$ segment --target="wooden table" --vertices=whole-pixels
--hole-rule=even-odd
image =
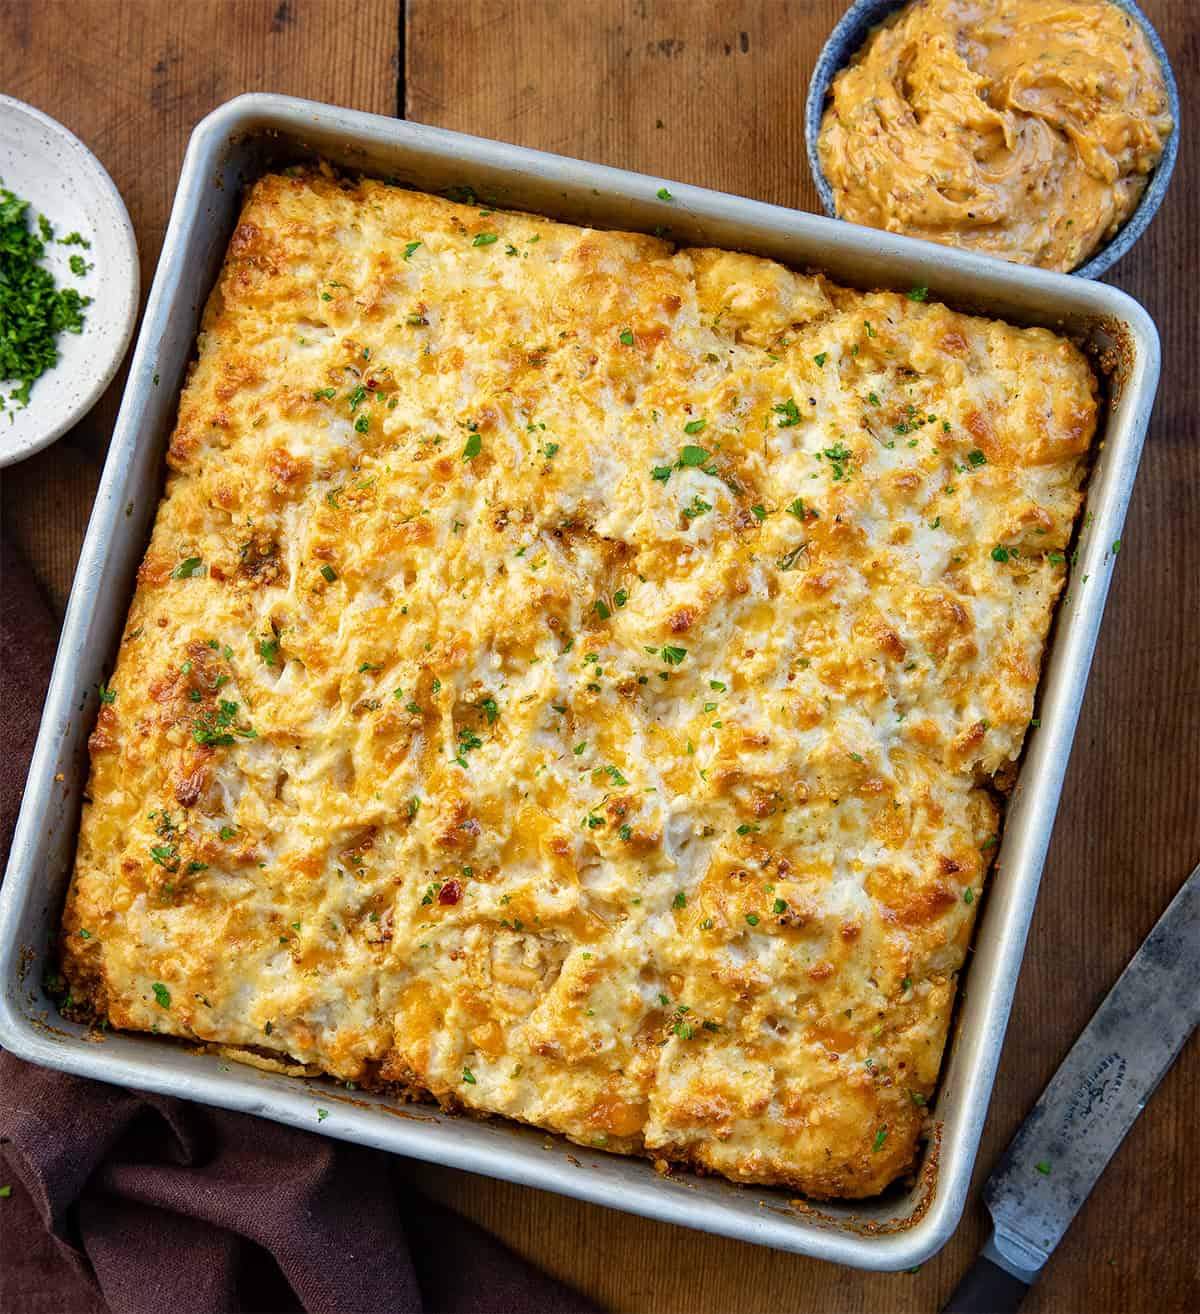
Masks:
[[[325,0],[0,0],[0,88],[63,120],[97,152],[125,197],[137,232],[145,287],[152,276],[187,135],[212,106],[246,89],[279,91],[433,123],[812,210],[819,208],[802,149],[802,110],[809,69],[844,0]],[[1188,122],[1175,180],[1161,215],[1114,277],[1155,316],[1164,339],[1164,378],[1133,503],[981,1151],[977,1187],[1072,1041],[1200,854],[1200,385],[1196,287],[1200,246],[1200,145]],[[446,1170],[414,1165],[411,1173],[428,1188],[609,1308],[644,1311],[936,1311],[984,1237],[985,1217],[976,1189],[955,1239],[916,1275],[865,1275]],[[1032,1311],[1180,1311],[1200,1306],[1200,1175],[1194,1162],[1200,1045],[1194,1041],[1167,1077],[1027,1302]],[[57,445],[4,474],[4,527],[26,550],[57,607],[65,598],[123,381],[119,378],[89,418]],[[1186,102],[1200,70],[1200,6],[1193,0],[1142,0],[1169,49]]]

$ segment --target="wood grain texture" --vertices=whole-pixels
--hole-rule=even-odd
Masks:
[[[401,0],[0,0],[0,88],[59,117],[97,151],[124,195],[135,224],[148,288],[188,134],[206,110],[244,89],[276,90],[389,113],[401,102],[412,118],[809,209],[818,205],[802,150],[803,99],[816,53],[845,4],[838,0],[407,0],[403,69],[398,64]],[[977,1189],[1081,1027],[1200,854],[1200,577],[1192,556],[1200,509],[1200,394],[1193,287],[1200,253],[1200,150],[1186,123],[1177,175],[1161,215],[1111,279],[1147,305],[1164,335],[1163,383],[1128,523],[967,1213],[953,1242],[917,1274],[869,1275],[729,1242],[477,1177],[411,1164],[413,1178],[612,1310],[860,1313],[938,1310],[983,1238],[985,1219]],[[1033,1314],[1084,1311],[1191,1311],[1198,1307],[1200,1178],[1190,1163],[1200,1070],[1200,1044],[1193,1041],[1162,1085],[1024,1307]],[[56,601],[65,597],[120,390],[118,379],[101,405],[63,442],[5,474],[3,523],[30,555]],[[1193,0],[1142,0],[1169,49],[1190,116],[1200,67],[1200,6]]]
[[[642,1311],[808,1311],[860,1313],[939,1309],[986,1234],[978,1187],[1098,1003],[1200,855],[1200,581],[1194,558],[1200,515],[1200,387],[1193,289],[1200,250],[1200,150],[1184,124],[1183,149],[1168,201],[1147,235],[1114,272],[1113,281],[1146,304],[1165,340],[1163,383],[1127,527],[966,1217],[953,1242],[917,1275],[860,1274],[436,1169],[413,1169],[425,1186],[613,1309]],[[803,105],[810,69],[844,2],[832,0],[408,0],[405,101],[411,118],[803,208],[819,208],[803,152]],[[1200,1044],[1194,1039],[1156,1095],[1023,1308],[1029,1311],[1192,1311],[1199,1307],[1200,1180],[1190,1165],[1200,1066]],[[1193,0],[1143,0],[1168,48],[1189,112],[1200,63],[1200,6]]]

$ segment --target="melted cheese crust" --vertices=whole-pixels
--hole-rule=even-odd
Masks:
[[[74,995],[118,1027],[157,1030],[529,1122],[587,1143],[825,1196],[872,1195],[910,1167],[943,1048],[955,987],[999,822],[991,789],[1020,753],[1096,418],[1095,382],[1083,356],[1067,341],[891,293],[861,294],[753,257],[465,206],[380,184],[302,173],[264,178],[252,189],[210,302],[169,452],[170,474],[92,745],[93,770],[64,926],[64,966]]]

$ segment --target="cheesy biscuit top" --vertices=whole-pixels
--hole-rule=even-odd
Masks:
[[[64,964],[73,995],[117,1027],[154,1030],[538,1125],[580,1141],[827,1196],[874,1194],[911,1164],[999,819],[992,792],[1021,750],[1096,416],[1094,381],[1080,352],[1055,334],[963,316],[914,294],[856,293],[764,260],[450,202],[368,181],[302,171],[265,177],[252,189],[210,302],[169,450],[170,474],[92,745],[93,771],[64,927]]]

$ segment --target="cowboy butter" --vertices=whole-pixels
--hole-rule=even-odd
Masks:
[[[1173,127],[1162,69],[1138,23],[1108,0],[917,0],[880,27],[834,81],[819,140],[821,167],[834,192],[837,214],[846,220],[1065,272],[1079,265],[1114,235],[1135,209]]]

